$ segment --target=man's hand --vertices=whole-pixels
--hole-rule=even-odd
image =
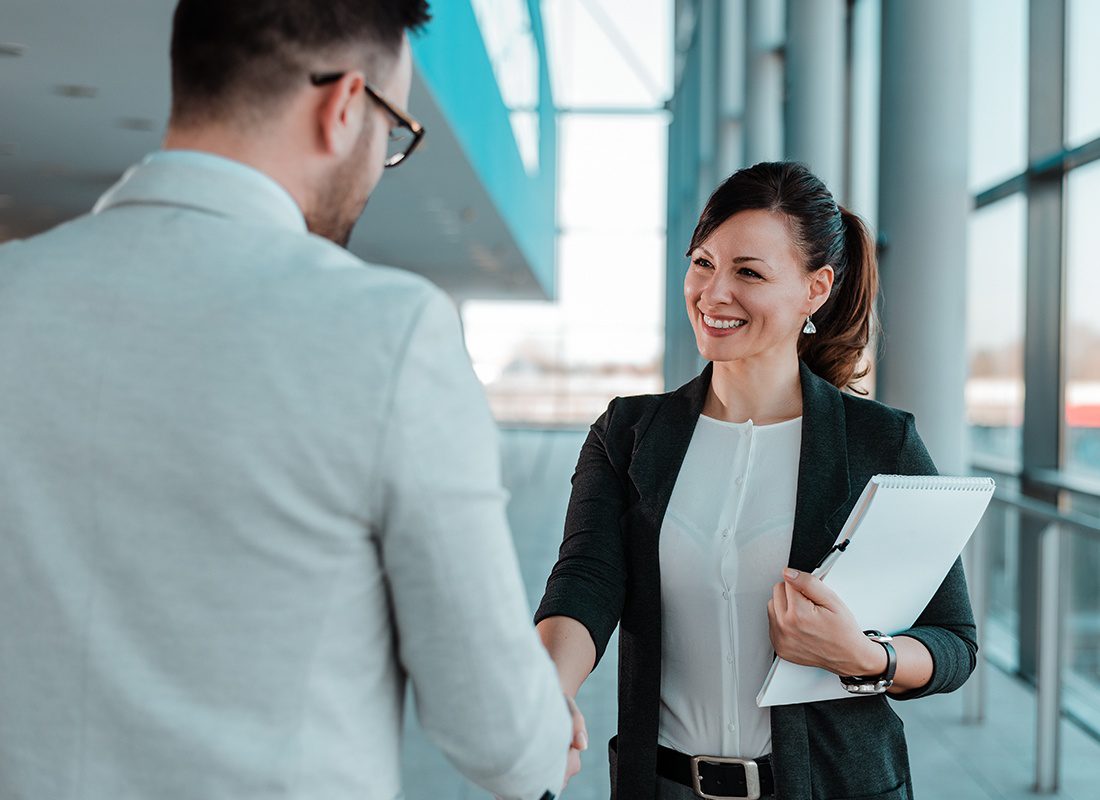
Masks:
[[[820,667],[841,676],[882,674],[886,667],[886,654],[883,648],[866,637],[849,610],[835,593],[818,578],[808,573],[785,569],[783,581],[775,585],[768,606],[770,636],[777,655],[787,661],[797,664]]]
[[[568,754],[566,771],[561,790],[563,792],[571,778],[581,770],[580,752],[588,748],[588,741],[585,720],[573,698],[566,693],[564,696],[571,714],[573,723],[573,735]],[[541,800],[554,799],[552,793],[547,791]],[[498,796],[494,796],[496,800],[503,800]]]
[[[570,779],[580,771],[581,765],[580,752],[588,748],[588,739],[585,720],[573,698],[568,695],[564,695],[572,715],[573,725],[573,737],[569,750],[566,771],[562,789],[564,790]]]

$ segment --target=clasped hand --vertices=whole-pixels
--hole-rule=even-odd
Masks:
[[[581,770],[580,752],[588,748],[588,740],[585,720],[573,697],[566,693],[565,698],[572,720],[573,733],[568,753],[566,769],[561,789],[564,792],[569,780]],[[494,795],[495,800],[503,800],[498,796]]]
[[[581,767],[580,752],[588,748],[588,740],[585,720],[574,699],[566,694],[566,700],[572,716],[573,726],[573,736],[568,753],[566,773],[562,788],[564,789],[570,779],[580,771]]]
[[[851,612],[836,594],[818,578],[808,573],[785,569],[782,581],[773,586],[772,598],[768,603],[769,628],[771,641],[778,656],[792,663],[823,668],[838,675],[879,675],[886,667],[885,650],[865,636]]]

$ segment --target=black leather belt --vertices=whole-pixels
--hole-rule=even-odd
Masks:
[[[709,800],[757,800],[774,794],[774,782],[769,755],[754,760],[708,756],[689,756],[663,746],[658,746],[657,761],[657,773],[661,776],[690,788],[700,797]]]

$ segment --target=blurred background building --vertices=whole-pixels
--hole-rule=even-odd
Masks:
[[[983,643],[981,668],[960,695],[898,706],[908,726],[917,791],[924,797],[1009,798],[1042,791],[1095,799],[1100,771],[1100,313],[1100,0],[434,0],[434,21],[414,42],[415,75],[411,110],[429,130],[424,146],[406,165],[387,174],[350,246],[366,260],[414,269],[440,284],[460,303],[471,358],[501,425],[515,539],[533,605],[555,557],[574,460],[587,426],[614,396],[674,389],[701,368],[681,296],[687,241],[708,193],[731,171],[761,160],[803,159],[878,235],[882,268],[881,335],[868,388],[882,401],[913,411],[941,471],[995,475],[999,494],[966,556]],[[158,146],[168,108],[168,41],[173,0],[0,0],[0,240],[29,236],[85,211],[127,166]],[[614,649],[580,694],[594,745],[568,797],[608,796],[604,743],[615,726]],[[413,723],[407,737],[409,798],[481,797],[455,775]]]

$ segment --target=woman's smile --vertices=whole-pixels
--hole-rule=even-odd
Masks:
[[[747,320],[735,318],[726,318],[712,317],[704,313],[701,316],[704,324],[703,327],[705,332],[711,336],[728,336],[733,334],[745,327],[749,324]]]

